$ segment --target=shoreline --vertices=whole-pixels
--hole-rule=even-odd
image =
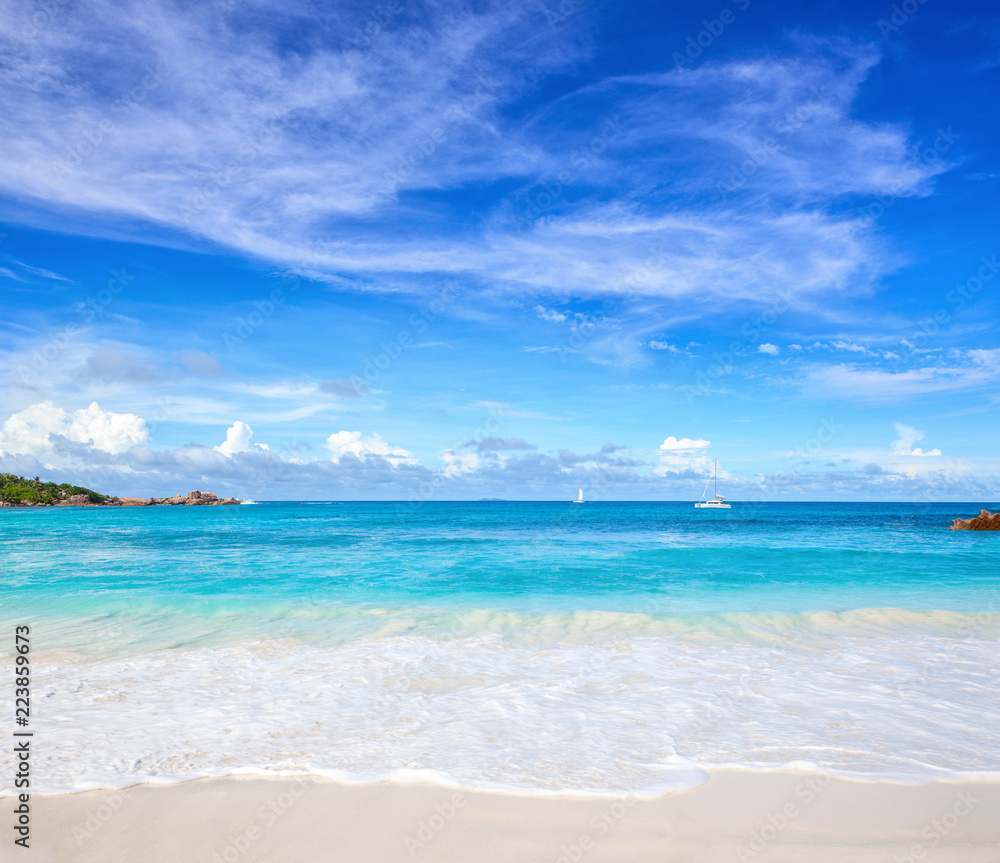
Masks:
[[[140,858],[144,863],[291,860],[466,863],[483,859],[495,863],[622,863],[759,860],[780,863],[837,863],[935,861],[939,863],[994,863],[1000,856],[1000,782],[937,782],[921,785],[852,781],[805,771],[762,772],[714,770],[699,788],[652,799],[623,798],[541,797],[392,782],[352,786],[314,776],[269,778],[236,776],[57,795],[32,794],[31,860],[89,862]]]
[[[37,502],[25,500],[18,502],[0,501],[0,507],[11,508],[90,507],[137,507],[160,506],[191,506],[236,505],[244,503],[243,499],[229,498],[219,498],[213,493],[194,490],[186,495],[181,495],[165,498],[108,497],[102,500],[96,501],[83,494],[48,502]]]

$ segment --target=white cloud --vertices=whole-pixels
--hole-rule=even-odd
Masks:
[[[884,402],[895,401],[942,392],[953,392],[993,387],[1000,372],[1000,350],[972,350],[958,353],[958,363],[934,365],[900,371],[888,371],[875,367],[866,367],[855,364],[840,364],[816,367],[811,370],[805,382],[806,392],[821,392],[826,397],[835,396],[872,402]]]
[[[479,400],[472,403],[473,407],[486,408],[494,418],[513,419],[537,419],[565,421],[567,417],[557,417],[538,412],[521,410],[512,407],[509,403],[486,400]]]
[[[780,349],[778,346],[768,343],[763,343],[759,347],[757,352],[776,356],[780,353]]]
[[[654,472],[658,475],[680,472],[695,472],[700,475],[706,471],[711,463],[704,451],[712,444],[709,440],[703,439],[678,438],[674,436],[668,436],[659,447],[659,465]]]
[[[363,437],[360,431],[342,431],[329,435],[326,445],[332,453],[332,461],[339,462],[344,455],[351,455],[363,461],[383,459],[395,468],[401,465],[418,465],[417,461],[410,452],[400,447],[389,445],[376,431],[369,437]]]
[[[254,431],[249,425],[241,421],[236,421],[227,431],[226,439],[221,445],[214,447],[215,450],[227,456],[239,453],[252,452],[254,447],[264,450],[269,450],[268,445],[260,443],[250,444]]]
[[[553,309],[548,309],[538,304],[535,308],[536,313],[544,320],[551,323],[562,323],[567,320],[567,316]]]
[[[71,284],[75,284],[73,280],[59,274],[43,268],[37,267],[15,259],[9,256],[4,256],[4,260],[26,273],[49,280],[62,281]],[[5,267],[3,271],[5,275],[18,281],[27,281],[22,275],[16,274],[11,270]]]
[[[896,438],[886,447],[871,446],[865,447],[805,447],[799,450],[779,453],[796,469],[829,461],[834,463],[859,465],[871,477],[870,483],[887,488],[897,486],[905,479],[922,478],[935,488],[950,485],[970,475],[972,466],[960,459],[943,457],[940,448],[925,451],[912,445],[924,438],[924,434],[911,426],[901,423],[895,423]],[[839,482],[843,474],[835,472]]]
[[[965,352],[967,357],[969,357],[975,364],[995,371],[1000,369],[1000,349],[973,349]]]
[[[857,343],[840,340],[836,340],[831,343],[831,346],[837,349],[864,354],[868,354],[872,352],[867,348]]]
[[[191,232],[274,259],[300,264],[310,251],[298,237],[317,236],[319,223],[395,205],[399,189],[461,185],[481,177],[524,171],[531,154],[517,142],[498,148],[492,119],[499,99],[515,97],[540,70],[568,57],[569,44],[545,57],[521,48],[536,16],[527,12],[430,7],[415,20],[407,12],[389,18],[373,40],[361,29],[373,23],[363,3],[295,10],[266,0],[255,9],[269,21],[267,29],[235,25],[245,7],[208,4],[182,11],[162,0],[128,0],[113,9],[101,0],[61,6],[57,20],[35,27],[30,9],[5,6],[0,24],[11,39],[0,75],[0,108],[7,119],[6,157],[0,168],[0,187],[57,204],[131,216]],[[351,270],[393,269],[362,262],[346,242],[332,241],[305,265],[326,273],[335,259]],[[79,82],[94,79],[90,68],[80,72],[80,50],[95,50],[106,58],[97,88]],[[283,35],[308,25],[317,38],[297,42],[300,50],[285,52]],[[350,43],[357,32],[368,42],[361,51]],[[476,147],[486,137],[490,148]]]
[[[148,441],[150,436],[144,420],[135,414],[114,412],[101,409],[96,401],[87,407],[70,412],[55,406],[50,400],[30,406],[13,414],[4,422],[0,436],[0,451],[12,454],[45,456],[54,450],[52,435],[59,435],[72,442],[92,445],[96,449],[112,455],[122,453],[131,447]]]
[[[669,436],[663,442],[658,449],[663,452],[687,453],[705,449],[710,445],[710,441],[703,439],[677,438],[673,436]]]
[[[598,451],[579,454],[565,448],[549,453],[520,449],[497,453],[442,451],[443,469],[431,470],[416,463],[405,450],[389,445],[376,434],[366,438],[358,432],[342,432],[330,436],[333,459],[311,459],[307,448],[278,454],[252,447],[235,457],[208,446],[193,444],[159,451],[140,444],[114,453],[90,443],[95,437],[106,447],[110,443],[99,434],[80,440],[53,437],[51,449],[36,455],[0,453],[0,469],[59,482],[70,481],[115,495],[159,496],[192,487],[256,499],[404,499],[411,495],[441,499],[477,499],[487,494],[520,499],[552,500],[579,487],[597,489],[607,498],[654,499],[696,497],[713,467],[705,452],[710,443],[704,439],[670,437],[664,440],[657,466],[632,457],[619,445],[607,443]],[[781,469],[755,480],[719,471],[727,494],[736,500],[765,488],[769,499],[987,499],[997,485],[996,462],[974,465],[956,459],[928,458],[912,446],[921,433],[901,424],[897,449],[909,447],[909,453],[894,453],[891,446],[787,454],[796,458],[795,470]],[[66,430],[79,417],[42,404],[32,425]],[[845,463],[849,457],[853,467],[829,471],[808,472],[804,463],[812,459]],[[16,430],[25,412],[18,412],[3,431]],[[77,438],[83,438],[88,419],[83,419]]]
[[[445,463],[444,476],[453,477],[476,472],[480,468],[483,458],[478,453],[470,452],[458,453],[450,449],[441,451],[441,459]],[[503,461],[502,457],[494,454],[492,461]]]
[[[860,87],[879,57],[871,47],[801,39],[787,51],[652,75],[607,78],[597,88],[621,126],[605,152],[578,169],[577,183],[598,193],[567,197],[559,208],[515,230],[538,179],[562,170],[602,126],[569,136],[563,119],[592,112],[595,87],[568,94],[547,107],[553,122],[525,122],[507,111],[547,73],[568,70],[588,51],[569,34],[534,50],[539,19],[534,7],[429,6],[415,19],[405,12],[387,23],[363,51],[349,43],[369,11],[361,4],[325,4],[321,16],[266,0],[253,7],[269,27],[234,26],[238,12],[213,3],[179,9],[165,0],[126,0],[112,8],[101,0],[62,5],[53,26],[35,27],[32,7],[8,3],[2,23],[11,40],[0,75],[0,114],[6,118],[0,189],[10,197],[39,200],[58,212],[113,215],[210,239],[339,284],[346,272],[364,287],[421,292],[426,272],[456,272],[517,293],[565,289],[583,295],[763,297],[859,292],[894,264],[865,219],[829,214],[833,195],[923,195],[948,162],[921,163],[904,125],[861,120],[853,107]],[[522,194],[495,201],[481,228],[443,237],[434,227],[424,232],[398,194],[503,185],[498,181],[526,183]],[[682,165],[692,184],[681,204],[650,206],[646,192]],[[747,177],[732,174],[776,134],[781,144]],[[316,36],[287,52],[285,34],[304,28]],[[87,57],[102,56],[100,88],[80,84],[93,78]],[[412,229],[387,238],[381,225],[407,217]],[[792,131],[773,128],[790,113],[805,117]],[[553,323],[564,313],[540,307]],[[636,147],[657,158],[635,160]],[[725,183],[736,188],[717,199]],[[346,218],[352,231],[336,230]]]
[[[936,448],[925,453],[921,448],[913,448],[913,444],[918,441],[924,439],[925,435],[911,426],[896,422],[895,427],[898,436],[890,446],[893,455],[928,456],[941,456],[941,450]]]
[[[650,340],[647,344],[649,348],[656,350],[665,350],[679,354],[683,352],[675,346],[669,343],[664,341]]]

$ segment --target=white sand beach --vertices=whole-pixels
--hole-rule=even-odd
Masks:
[[[311,777],[270,779],[243,777],[199,780],[173,785],[141,785],[123,790],[33,797],[32,848],[19,859],[85,863],[220,863],[312,863],[394,863],[409,860],[443,863],[580,863],[634,863],[762,861],[777,863],[994,863],[1000,859],[1000,783],[904,785],[847,781],[804,772],[717,771],[698,789],[651,800],[522,796],[393,783],[351,786]]]

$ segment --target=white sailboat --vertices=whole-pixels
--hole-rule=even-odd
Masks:
[[[712,477],[707,481],[705,489],[702,496],[702,500],[694,505],[697,508],[713,508],[711,509],[731,508],[731,504],[727,503],[725,497],[717,494],[717,475],[718,459],[715,459],[714,477],[715,485],[714,492],[715,490],[714,499],[705,501],[705,496],[707,493],[708,483],[712,481]]]
[[[578,498],[571,502],[581,504],[585,502],[583,496],[582,488],[578,490]]]

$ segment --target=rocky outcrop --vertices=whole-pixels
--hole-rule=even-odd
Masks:
[[[953,530],[973,530],[977,531],[988,530],[1000,530],[1000,511],[991,515],[987,510],[983,509],[978,516],[970,519],[954,519],[950,529]]]
[[[233,498],[220,499],[216,494],[208,492],[201,492],[196,490],[184,495],[179,495],[168,498],[148,498],[126,497],[109,499],[103,503],[93,503],[87,495],[74,495],[62,500],[58,501],[53,505],[62,506],[118,506],[127,507],[165,505],[230,505],[241,504],[240,500]],[[37,505],[24,500],[20,505],[27,506]]]
[[[164,499],[160,498],[112,497],[82,486],[66,483],[44,482],[38,477],[31,478],[8,473],[0,473],[0,506],[6,507],[65,506],[120,506],[185,505],[231,505],[243,502],[234,498],[219,499],[214,493],[195,490],[187,494]]]
[[[219,499],[214,493],[206,492],[195,491],[189,492],[187,496],[179,495],[166,499],[155,501],[159,503],[170,505],[228,505],[241,503],[241,501],[234,498]]]
[[[64,506],[95,506],[102,505],[93,502],[87,494],[77,494],[56,502],[55,505]]]

